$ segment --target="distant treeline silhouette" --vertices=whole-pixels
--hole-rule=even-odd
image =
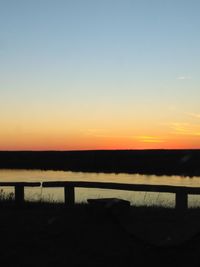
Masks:
[[[95,150],[93,151],[18,151],[0,151],[0,168],[19,169],[38,169],[61,170],[91,172],[135,173],[146,174],[169,175],[200,176],[200,150]]]

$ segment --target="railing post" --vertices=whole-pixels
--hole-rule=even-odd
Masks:
[[[15,188],[15,200],[16,204],[21,205],[24,203],[24,186],[18,185],[16,185]]]
[[[66,186],[64,187],[64,191],[65,205],[68,206],[73,206],[75,202],[75,188],[72,186]]]
[[[178,210],[181,210],[182,211],[187,209],[188,207],[188,197],[186,192],[184,192],[178,191],[180,192],[176,192],[176,204],[175,208]]]

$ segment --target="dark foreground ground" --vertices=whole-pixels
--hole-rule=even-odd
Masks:
[[[77,205],[71,208],[65,208],[61,205],[41,204],[29,204],[24,207],[20,208],[13,205],[1,204],[0,211],[0,227],[1,231],[0,240],[0,256],[1,266],[107,266],[196,266],[200,266],[200,210],[191,210],[187,212],[177,214],[173,209],[149,208],[131,208],[130,211],[117,209],[106,209],[94,207],[87,205]]]
[[[160,175],[172,175],[195,176],[200,176],[200,150],[104,150],[100,151],[96,150],[97,151],[64,151],[60,152],[54,151],[42,151],[38,152],[24,151],[19,152],[15,151],[6,152],[4,151],[0,151],[0,168],[16,169],[38,169],[61,170],[92,172],[113,172],[118,173],[122,172],[127,173],[155,174]]]

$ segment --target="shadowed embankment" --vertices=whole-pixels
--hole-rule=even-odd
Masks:
[[[17,169],[37,169],[60,170],[64,170],[88,172],[94,172],[135,173],[146,174],[169,175],[198,176],[200,175],[200,150],[104,150],[100,151],[96,150],[97,151],[48,151],[33,152],[31,151],[11,152],[0,151],[0,168]]]
[[[60,204],[28,203],[23,207],[17,207],[13,204],[1,203],[0,207],[1,249],[1,266],[115,266],[183,266],[199,266],[200,240],[199,230],[200,226],[200,215],[199,210],[189,210],[185,213],[178,213],[171,209],[136,207],[132,208],[131,213],[126,213],[116,210],[114,212],[97,207],[95,208],[89,205],[79,205],[69,208],[64,207]],[[176,239],[176,242],[171,242],[170,239]]]

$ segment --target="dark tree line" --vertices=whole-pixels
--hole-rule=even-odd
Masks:
[[[104,150],[98,151],[39,151],[35,152],[31,151],[0,151],[0,168],[19,169],[39,169],[62,170],[80,171],[89,172],[113,172],[118,173],[122,172],[129,173],[136,173],[165,175],[173,175],[196,176],[200,175],[200,150]]]

